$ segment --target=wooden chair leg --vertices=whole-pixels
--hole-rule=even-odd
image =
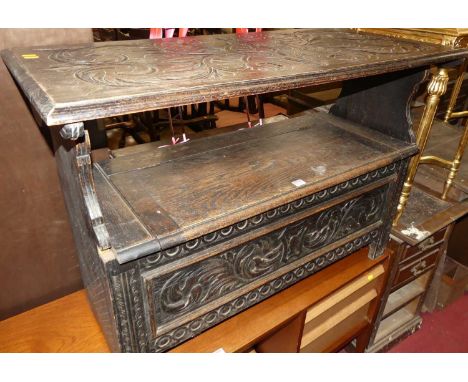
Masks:
[[[249,96],[247,97],[247,101],[248,105],[246,107],[250,108],[249,109],[249,113],[252,114],[257,114],[258,111],[256,101],[256,97],[254,96]]]
[[[264,105],[263,99],[261,95],[257,95],[256,97],[257,103],[257,107],[260,120],[265,118]]]

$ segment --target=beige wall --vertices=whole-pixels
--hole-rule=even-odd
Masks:
[[[72,29],[32,28],[5,28],[0,30],[0,50],[15,47],[22,47],[44,45],[51,45],[93,42],[92,29]]]
[[[79,289],[82,285],[75,248],[59,182],[54,157],[6,67],[0,59],[0,270],[0,320],[60,297]],[[0,29],[0,49],[21,46],[76,43],[92,41],[92,31],[88,29]]]

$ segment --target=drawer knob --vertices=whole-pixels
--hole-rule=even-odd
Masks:
[[[411,273],[412,271],[413,276],[416,276],[420,274],[425,270],[426,266],[426,262],[427,261],[423,260],[411,268]]]

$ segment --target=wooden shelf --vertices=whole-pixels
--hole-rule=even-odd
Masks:
[[[325,351],[331,344],[336,342],[341,338],[349,338],[351,334],[356,334],[356,327],[362,328],[369,323],[368,316],[369,308],[372,301],[378,296],[377,285],[378,281],[385,270],[382,265],[378,265],[350,282],[322,301],[308,309],[305,320],[304,332],[302,338],[300,348],[301,352],[316,352]]]
[[[265,127],[248,129],[205,138],[177,146],[170,146],[102,161],[95,164],[94,178],[97,196],[102,205],[103,218],[108,228],[110,242],[116,251],[117,260],[121,263],[181,244],[187,240],[193,240],[227,226],[256,215],[259,211],[270,210],[324,189],[331,179],[339,177],[344,182],[360,176],[367,171],[376,171],[391,160],[413,152],[412,147],[329,114],[315,113],[273,123]],[[311,171],[310,163],[317,163],[317,155],[325,172]],[[294,179],[302,181],[303,185],[299,187],[293,183]],[[192,208],[180,208],[180,201],[184,202]]]
[[[325,319],[318,325],[312,328],[303,336],[301,346],[301,351],[315,341],[329,332],[347,319],[351,318],[353,324],[357,324],[360,322],[365,321],[370,301],[371,302],[377,295],[376,289],[372,289],[362,296],[334,314],[330,317]]]
[[[381,339],[388,336],[402,326],[407,322],[408,322],[416,316],[416,310],[419,303],[419,298],[414,300],[409,304],[389,316],[383,320],[381,322],[377,333],[374,342],[377,342]]]
[[[383,315],[384,319],[387,317],[425,292],[428,279],[430,275],[430,270],[416,279],[399,289],[389,295]]]
[[[321,314],[349,296],[374,280],[384,273],[384,267],[381,265],[379,265],[355,280],[348,285],[342,288],[320,303],[313,307],[308,310],[305,320],[305,325]]]
[[[374,342],[371,346],[366,349],[366,352],[371,353],[379,352],[384,351],[389,348],[392,344],[405,338],[413,333],[418,330],[422,322],[420,315],[415,315],[415,316],[391,333],[390,337],[382,337],[378,342]]]
[[[310,343],[303,339],[300,350],[301,353],[333,352],[342,347],[365,328],[369,323],[367,318],[369,307],[368,303],[354,311],[344,319],[338,322],[331,328],[322,333],[317,337],[313,339],[309,339]]]

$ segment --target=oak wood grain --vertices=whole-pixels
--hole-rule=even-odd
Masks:
[[[92,312],[84,289],[74,293],[0,322],[0,352],[110,352],[102,332]]]
[[[383,252],[408,159],[417,150],[409,131],[408,109],[427,64],[455,59],[466,51],[367,36],[348,31],[295,31],[256,34],[246,37],[226,36],[204,37],[187,40],[151,41],[58,48],[40,48],[35,51],[12,50],[3,55],[18,84],[49,125],[105,116],[239,95],[273,91],[325,81],[361,78],[358,95],[347,92],[340,105],[344,113],[306,115],[265,128],[251,129],[187,144],[137,152],[95,164],[96,194],[88,155],[82,138],[76,143],[64,141],[59,126],[52,126],[57,161],[80,258],[86,288],[111,348],[116,351],[165,351],[264,301],[317,272],[327,289],[307,287],[303,306],[318,297],[313,293],[330,293],[348,271],[360,272]],[[301,312],[288,311],[279,322],[265,320],[261,337]],[[101,234],[111,234],[111,249],[96,240],[95,222],[99,224]],[[392,72],[381,81],[370,81],[367,76]],[[338,260],[359,255],[359,266]],[[246,339],[242,346],[250,346],[258,337]],[[362,345],[370,330],[361,329]],[[375,102],[366,106],[367,95],[373,96]],[[97,211],[98,201],[102,201],[105,212]],[[369,251],[352,253],[368,245]],[[325,271],[334,264],[334,274]]]
[[[3,52],[3,58],[19,85],[45,122],[50,126],[161,108],[293,88],[372,75],[456,59],[467,55],[467,50],[451,48],[345,30],[285,30],[238,35],[232,34],[153,40],[120,41],[78,45],[66,48],[62,46],[14,49]]]
[[[295,200],[328,187],[334,182],[342,182],[382,167],[401,157],[407,156],[415,152],[415,146],[392,138],[337,117],[323,113],[314,113],[275,123],[259,128],[247,129],[186,143],[182,145],[151,149],[99,162],[96,166],[96,181],[98,196],[103,202],[105,221],[110,228],[109,232],[113,246],[123,258],[128,247],[134,252],[138,246],[145,246],[149,251],[140,251],[139,256],[151,251],[168,248],[253,216],[264,211]],[[300,187],[293,184],[298,180],[304,183]]]

